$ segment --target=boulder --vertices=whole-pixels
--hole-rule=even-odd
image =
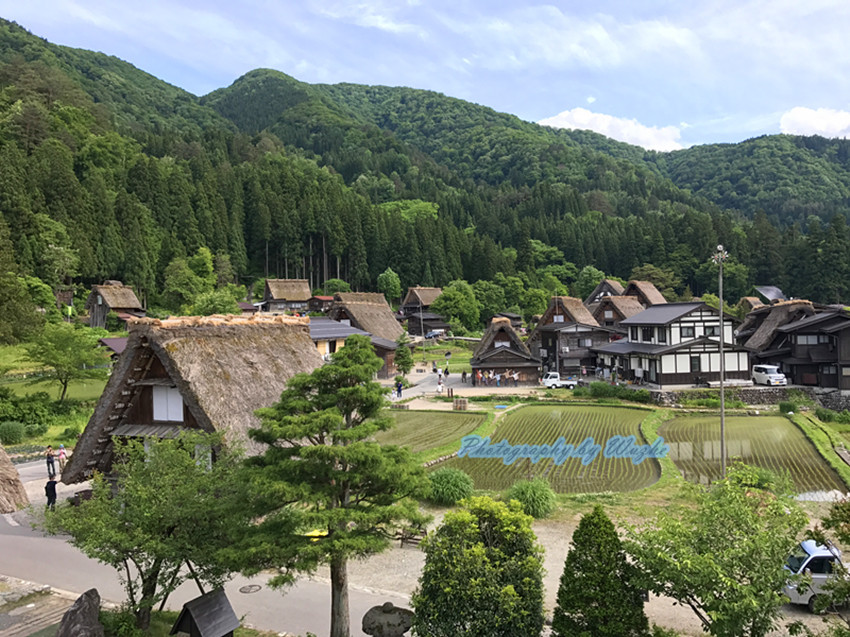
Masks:
[[[104,628],[99,621],[100,597],[96,588],[87,591],[77,599],[73,605],[64,615],[60,624],[56,637],[104,637]]]
[[[414,614],[411,610],[395,606],[389,601],[382,605],[373,607],[363,616],[362,627],[363,632],[374,637],[402,637],[411,627]]]
[[[29,503],[27,495],[17,470],[9,458],[4,448],[0,444],[0,514],[11,513],[17,510],[25,508]]]

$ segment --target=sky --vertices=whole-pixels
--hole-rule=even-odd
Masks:
[[[644,148],[664,151],[710,143],[739,142],[759,135],[783,133],[845,138],[850,133],[850,4],[847,0],[577,0],[543,3],[532,0],[367,0],[346,2],[329,0],[0,0],[0,16],[54,43],[109,53],[198,96],[227,85],[254,68],[274,68],[307,83],[352,83],[428,89],[554,127],[589,129]]]

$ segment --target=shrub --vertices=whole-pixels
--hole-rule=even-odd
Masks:
[[[844,424],[850,424],[850,411],[844,410],[836,415],[837,419],[839,423]]]
[[[23,423],[14,421],[7,421],[0,423],[0,442],[5,446],[19,444],[24,440],[25,434],[25,428]]]
[[[66,427],[58,437],[59,440],[64,441],[69,441],[73,443],[76,441],[81,432],[81,428],[75,425],[75,426]]]
[[[573,391],[573,396],[578,397],[585,397],[590,395],[589,389],[585,387],[581,386],[577,386]]]
[[[46,434],[49,428],[48,424],[42,421],[41,422],[29,423],[25,425],[25,434],[27,438],[34,438]]]
[[[780,413],[788,414],[789,413],[796,413],[798,410],[797,406],[795,403],[788,401],[783,401],[779,403],[779,409]]]
[[[596,398],[604,398],[617,397],[618,386],[599,381],[592,381],[589,389],[590,393],[590,396]]]
[[[431,487],[430,499],[435,503],[446,506],[451,506],[463,499],[472,497],[474,490],[474,481],[467,473],[459,469],[446,467],[432,472],[429,476]]]
[[[516,500],[520,502],[525,513],[537,519],[546,517],[554,511],[556,504],[555,494],[547,480],[538,477],[532,480],[522,480],[513,484],[506,494],[508,500]]]
[[[827,408],[819,407],[815,410],[816,417],[823,422],[834,422],[837,418],[838,414],[832,410]]]
[[[622,397],[636,402],[643,403],[649,403],[651,398],[649,390],[645,389],[641,389],[637,390],[625,390],[630,392],[631,396],[623,395]]]

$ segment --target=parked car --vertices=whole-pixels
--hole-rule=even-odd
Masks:
[[[787,380],[784,374],[779,370],[778,366],[772,365],[755,365],[752,369],[752,380],[754,384],[761,384],[771,386],[783,386],[787,385]]]
[[[548,372],[543,376],[542,383],[547,389],[556,388],[563,388],[574,389],[577,384],[576,380],[569,378],[562,378],[558,372]]]
[[[446,330],[438,329],[437,330],[433,330],[428,332],[425,336],[426,339],[433,339],[438,338],[444,335],[445,331]]]
[[[783,592],[793,604],[806,604],[810,612],[814,612],[817,596],[825,592],[825,585],[829,579],[843,570],[837,567],[842,563],[840,551],[834,547],[830,548],[818,544],[813,540],[805,540],[799,544],[788,558],[785,567],[792,575],[809,576],[812,583],[790,582],[783,588]]]

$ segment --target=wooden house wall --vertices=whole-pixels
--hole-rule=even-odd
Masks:
[[[98,294],[95,299],[95,302],[89,311],[89,321],[90,327],[105,328],[107,316],[109,309],[102,297]],[[96,303],[98,299],[102,299],[100,303]]]

